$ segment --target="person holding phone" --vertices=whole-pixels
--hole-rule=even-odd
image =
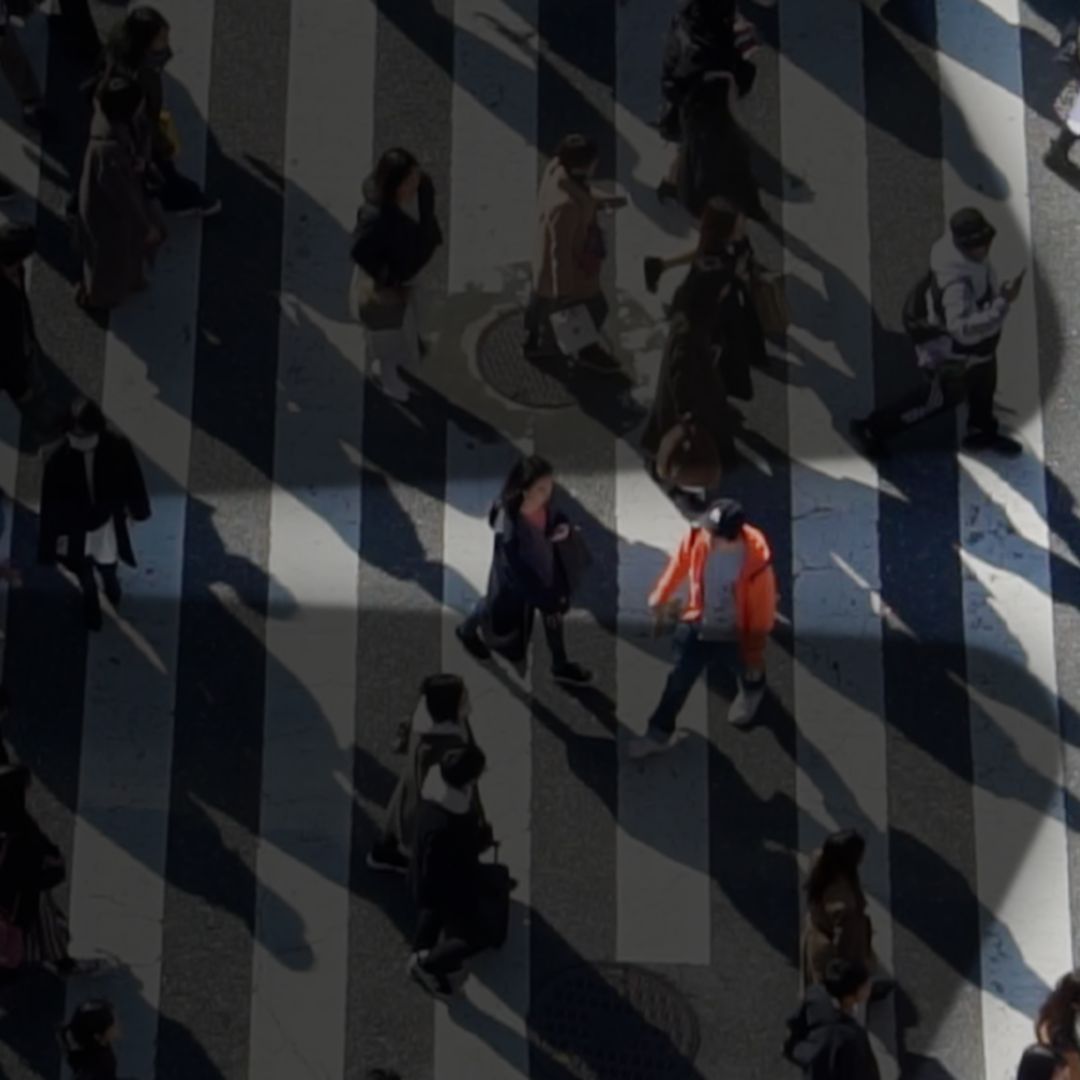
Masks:
[[[858,444],[871,458],[884,456],[891,438],[966,401],[968,408],[965,450],[991,451],[1015,458],[1023,451],[1020,443],[1002,433],[993,409],[998,377],[997,350],[1007,316],[1021,292],[1025,270],[1010,280],[1000,281],[990,257],[996,230],[977,208],[958,209],[951,217],[948,232],[936,242],[930,253],[930,272],[916,287],[907,305],[919,302],[925,310],[924,331],[916,341],[916,354],[922,377],[921,384],[889,405],[851,423],[851,431]]]

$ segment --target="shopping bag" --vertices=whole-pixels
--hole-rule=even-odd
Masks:
[[[587,307],[583,303],[553,312],[550,316],[551,327],[558,349],[563,355],[572,357],[577,355],[590,346],[602,346],[603,343],[598,329]]]
[[[722,468],[719,455],[715,442],[706,430],[689,417],[684,417],[671,428],[662,439],[658,449],[656,463],[657,474],[664,483],[683,488],[702,488],[709,490],[717,486],[722,477]]]
[[[790,314],[782,275],[766,272],[759,272],[753,276],[751,285],[752,301],[764,334],[768,337],[785,335],[790,325]]]

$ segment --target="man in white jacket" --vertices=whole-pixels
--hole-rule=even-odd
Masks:
[[[1008,312],[1019,293],[1024,274],[1001,284],[989,257],[996,230],[976,208],[964,208],[952,215],[949,230],[932,248],[925,301],[928,335],[916,344],[917,361],[924,378],[920,386],[893,403],[851,424],[852,434],[865,452],[872,457],[884,456],[890,438],[965,401],[968,407],[965,449],[990,450],[1013,457],[1023,450],[1019,443],[1001,433],[993,409],[997,380],[997,347]]]

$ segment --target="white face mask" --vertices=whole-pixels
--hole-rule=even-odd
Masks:
[[[99,440],[99,436],[95,434],[83,435],[69,434],[67,438],[70,446],[80,452],[89,452],[97,447]]]

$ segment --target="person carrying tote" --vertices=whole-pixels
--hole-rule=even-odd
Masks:
[[[449,751],[476,744],[469,724],[470,700],[464,681],[456,674],[437,674],[424,680],[418,705],[412,720],[403,724],[399,736],[406,744],[407,759],[387,808],[381,833],[365,860],[369,868],[383,872],[407,874],[413,839],[416,813],[424,780],[431,769],[438,766]]]
[[[369,353],[379,365],[381,389],[392,401],[407,402],[410,390],[399,372],[416,370],[426,349],[420,334],[419,278],[444,240],[435,210],[435,192],[430,177],[422,171],[416,158],[406,149],[396,148],[384,153],[363,185],[364,202],[358,212],[352,239],[351,255],[354,265],[350,305],[367,332]]]
[[[606,243],[597,218],[600,209],[621,207],[623,200],[617,198],[605,199],[595,194],[589,185],[598,165],[599,151],[595,142],[580,134],[565,136],[544,172],[538,196],[536,236],[532,268],[532,292],[525,320],[527,337],[524,348],[527,355],[543,354],[553,331],[552,320],[584,309],[597,339],[608,313],[608,305],[601,287],[601,273],[606,254]],[[575,361],[606,374],[621,370],[617,359],[596,339],[575,353]]]
[[[552,675],[557,681],[577,685],[587,685],[593,677],[587,669],[569,659],[565,642],[563,616],[570,606],[571,592],[559,550],[561,544],[573,543],[574,532],[566,516],[551,507],[555,475],[551,464],[536,455],[521,458],[510,472],[490,512],[488,521],[495,532],[493,559],[486,594],[455,632],[465,649],[479,661],[489,660],[493,648],[513,663],[525,659],[536,611],[540,612],[552,660]]]

